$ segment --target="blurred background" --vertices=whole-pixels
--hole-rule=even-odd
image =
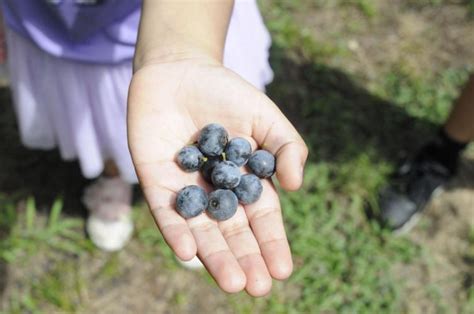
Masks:
[[[61,162],[58,152],[27,151],[20,142],[5,73],[1,77],[0,103],[0,312],[11,313],[93,312],[108,313],[143,312],[203,313],[474,313],[474,151],[472,146],[465,153],[459,174],[442,195],[431,202],[418,226],[409,235],[397,237],[379,227],[365,210],[366,204],[374,202],[377,188],[384,184],[399,159],[425,142],[444,120],[452,103],[474,67],[474,0],[260,0],[259,5],[273,39],[271,64],[275,72],[275,80],[268,88],[268,93],[301,131],[310,147],[310,160],[307,167],[304,187],[297,193],[282,193],[282,207],[295,264],[295,272],[288,281],[275,283],[272,295],[255,300],[244,293],[231,296],[221,292],[206,272],[193,272],[179,267],[157,230],[138,190],[134,204],[135,234],[130,244],[120,253],[104,253],[95,248],[84,235],[84,219],[86,212],[80,202],[81,191],[88,182],[82,178],[77,164]]]

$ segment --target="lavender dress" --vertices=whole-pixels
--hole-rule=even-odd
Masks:
[[[132,60],[140,13],[140,0],[3,0],[1,4],[6,26],[9,72],[22,143],[29,148],[48,149],[58,147],[63,159],[68,160],[78,159],[84,176],[91,179],[99,176],[103,170],[105,160],[111,159],[116,162],[124,180],[133,183],[137,181],[127,144],[126,129],[126,99],[132,72]],[[254,0],[236,0],[225,46],[224,64],[260,89],[272,80],[272,72],[268,62],[268,51],[271,41]]]

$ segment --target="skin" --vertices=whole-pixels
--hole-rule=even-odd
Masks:
[[[199,173],[186,173],[173,161],[177,151],[187,144],[195,140],[200,129],[209,123],[217,122],[227,129],[230,137],[245,137],[251,144],[254,150],[258,145],[264,147],[278,158],[277,177],[284,189],[297,190],[302,182],[304,165],[307,157],[307,149],[299,134],[274,103],[266,96],[235,73],[223,67],[222,62],[224,42],[232,6],[232,1],[173,1],[145,0],[134,66],[135,70],[129,91],[128,108],[128,128],[129,146],[142,189],[155,220],[166,241],[180,259],[189,260],[197,254],[219,286],[226,292],[235,293],[245,289],[251,296],[264,296],[271,290],[272,278],[282,280],[289,277],[293,268],[292,258],[282,219],[279,197],[271,181],[263,180],[263,194],[258,202],[244,207],[239,205],[236,214],[228,221],[218,222],[204,215],[185,220],[175,211],[176,192],[187,185],[207,186]]]
[[[472,75],[455,104],[445,125],[444,128],[447,134],[452,138],[461,143],[467,143],[474,140],[474,75]]]
[[[107,160],[104,165],[104,169],[103,174],[105,177],[116,177],[120,175],[119,169],[118,168],[116,164],[113,160]]]

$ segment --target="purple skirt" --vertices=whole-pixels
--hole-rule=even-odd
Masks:
[[[84,176],[88,178],[98,177],[104,169],[104,161],[111,159],[116,163],[124,180],[133,183],[137,182],[136,176],[128,148],[126,130],[126,105],[128,89],[132,74],[132,65],[131,61],[116,65],[101,65],[76,62],[51,56],[11,30],[7,30],[8,64],[15,108],[22,141],[25,146],[37,149],[49,149],[58,148],[63,159],[68,160],[78,159]],[[272,80],[273,74],[268,62],[268,51],[272,41],[264,25],[256,4],[252,2],[236,1],[227,37],[224,58],[224,65],[233,70],[255,86],[262,89]]]

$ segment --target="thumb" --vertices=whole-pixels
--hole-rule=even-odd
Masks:
[[[265,95],[261,94],[262,100],[256,109],[253,124],[252,136],[262,148],[267,150],[276,156],[276,172],[277,178],[283,189],[292,191],[299,189],[303,181],[304,166],[308,155],[308,148],[299,134],[291,123],[271,100]]]

